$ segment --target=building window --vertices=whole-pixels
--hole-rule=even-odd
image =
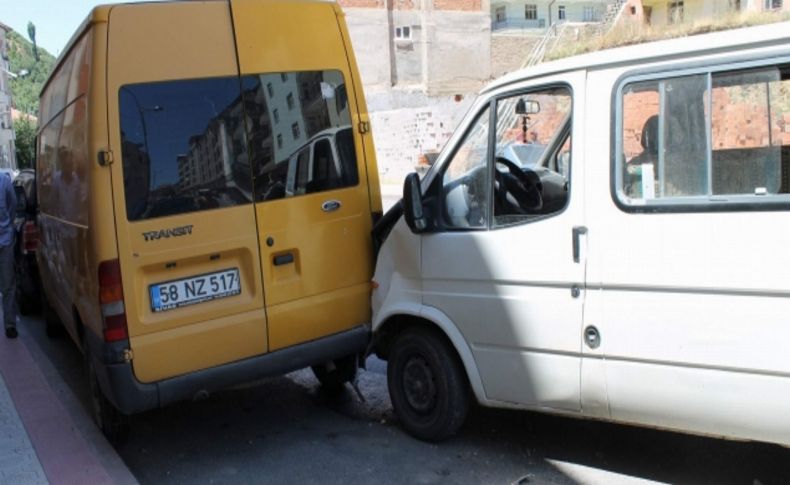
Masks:
[[[401,27],[396,27],[395,32],[395,39],[402,40],[411,40],[412,36],[411,27],[407,26]]]
[[[300,135],[300,129],[298,123],[293,123],[291,127],[292,129],[292,133],[294,140],[295,140],[299,139]]]
[[[292,93],[289,93],[287,96],[287,105],[289,110],[291,110],[293,109],[295,105],[294,101],[294,97]]]
[[[277,137],[277,147],[281,149],[283,145],[283,139],[281,134],[278,134]]]
[[[536,20],[537,18],[537,5],[535,4],[526,4],[525,7],[525,19],[528,20]]]
[[[676,1],[668,3],[668,24],[678,24],[683,22],[684,18],[684,2],[681,0]]]
[[[506,7],[502,6],[503,7],[497,7],[495,11],[495,22],[498,23],[502,23],[506,21]]]
[[[286,73],[282,73],[280,74],[281,80],[282,82],[286,82],[288,79],[288,74]]]
[[[729,9],[732,11],[737,12],[741,10],[741,1],[739,0],[729,0]]]
[[[559,7],[558,5],[558,19],[561,20],[566,20],[566,10],[564,5],[560,5]]]
[[[764,6],[765,10],[777,10],[782,9],[783,4],[783,0],[765,0],[765,4]]]
[[[273,112],[273,116],[275,123],[279,123],[280,118],[279,115],[278,109],[274,109]]]
[[[597,20],[596,9],[594,6],[585,6],[583,10],[583,21],[586,22],[592,22]],[[631,8],[634,9],[634,7]]]
[[[272,97],[274,96],[273,87],[271,83],[267,83],[267,91],[270,97]]]

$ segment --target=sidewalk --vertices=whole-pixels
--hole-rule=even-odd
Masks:
[[[0,336],[0,484],[133,484],[138,483],[90,419],[86,412],[39,349],[25,325],[41,323],[24,317],[18,326],[19,336],[16,340]]]

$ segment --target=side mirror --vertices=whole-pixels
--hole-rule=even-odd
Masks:
[[[536,114],[540,112],[540,106],[538,101],[531,100],[527,100],[520,98],[517,102],[515,109],[516,114],[521,115],[527,115]]]
[[[417,234],[423,232],[427,229],[427,221],[424,215],[423,208],[420,181],[418,173],[411,173],[405,178],[403,193],[403,203],[404,217],[407,224],[413,233]]]

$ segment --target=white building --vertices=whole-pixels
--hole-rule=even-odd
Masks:
[[[7,52],[7,35],[12,29],[4,24],[0,23],[0,168],[9,168],[16,169],[17,167],[15,156],[15,135],[13,129],[13,124],[11,108],[11,95],[10,86],[8,81],[10,73]]]
[[[543,30],[554,24],[565,22],[602,22],[608,4],[613,2],[605,0],[492,0],[491,5],[491,12],[492,30],[513,29],[534,29]]]

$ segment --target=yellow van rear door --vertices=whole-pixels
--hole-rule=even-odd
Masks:
[[[370,320],[369,283],[372,271],[371,220],[366,168],[362,142],[356,128],[360,119],[355,97],[355,78],[352,74],[338,20],[339,8],[332,3],[283,1],[231,0],[243,89],[258,109],[249,115],[255,204],[257,214],[271,351],[342,331]]]
[[[240,87],[229,5],[226,1],[127,4],[111,8],[108,30],[108,112],[116,225],[126,313],[135,374],[143,382],[155,381],[235,361],[266,352],[268,347],[255,208],[252,202],[252,183],[244,117],[244,101]]]

